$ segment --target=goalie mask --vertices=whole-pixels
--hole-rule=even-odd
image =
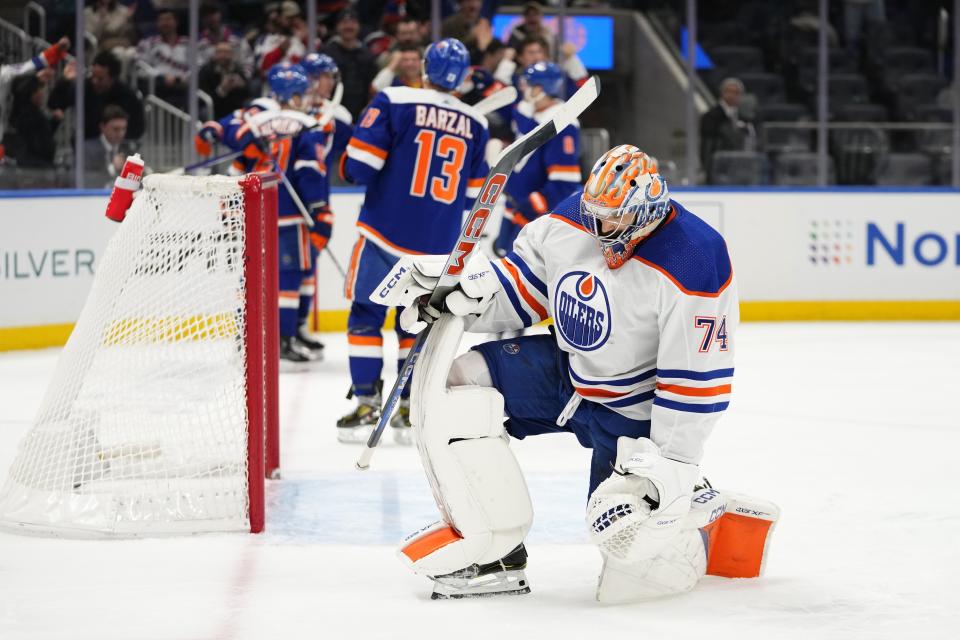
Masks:
[[[612,269],[617,269],[629,260],[637,246],[667,215],[671,209],[667,185],[658,172],[656,161],[632,145],[621,145],[606,152],[595,164],[585,185],[581,200],[581,217],[587,230],[598,239],[607,264]]]

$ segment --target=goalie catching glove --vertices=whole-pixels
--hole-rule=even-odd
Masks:
[[[458,285],[445,297],[442,310],[429,306],[429,299],[437,285],[448,257],[444,255],[408,256],[402,257],[371,294],[369,299],[374,303],[394,307],[406,307],[400,316],[400,324],[405,331],[416,335],[439,317],[444,310],[458,316],[479,315],[485,310],[501,287],[488,258],[479,250],[475,250],[469,256],[460,275]]]

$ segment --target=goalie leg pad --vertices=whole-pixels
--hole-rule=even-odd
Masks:
[[[405,539],[399,555],[415,572],[429,576],[448,574],[476,564],[482,565],[502,559],[522,542],[532,523],[532,506],[523,475],[507,443],[503,426],[504,404],[502,395],[494,389],[475,386],[463,386],[451,389],[447,385],[448,376],[463,330],[463,319],[445,313],[435,324],[418,360],[411,395],[411,420],[414,426],[418,448],[443,521]]]
[[[709,537],[707,574],[731,578],[750,578],[762,576],[764,570],[771,537],[780,512],[779,507],[772,502],[758,499],[742,494],[723,491],[726,501],[726,511],[722,516],[703,528]]]

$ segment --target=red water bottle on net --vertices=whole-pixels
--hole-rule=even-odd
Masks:
[[[116,222],[121,222],[125,219],[126,213],[132,203],[134,193],[140,188],[144,167],[143,161],[138,153],[126,158],[120,174],[116,179],[110,197],[106,211],[106,217]]]

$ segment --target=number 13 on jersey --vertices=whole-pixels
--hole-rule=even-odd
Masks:
[[[418,197],[425,197],[429,191],[430,198],[445,204],[453,204],[459,189],[461,172],[463,168],[467,150],[467,146],[463,139],[449,134],[441,135],[438,141],[436,131],[424,129],[417,133],[415,140],[418,148],[410,190],[411,195]],[[432,162],[435,155],[443,160],[438,176],[431,175]]]

